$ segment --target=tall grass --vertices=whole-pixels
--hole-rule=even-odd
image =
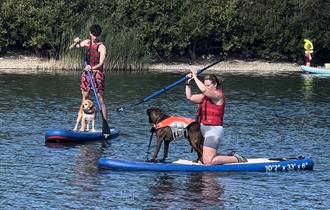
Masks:
[[[101,40],[107,48],[107,55],[105,63],[105,69],[110,71],[127,70],[143,70],[145,66],[148,62],[150,60],[147,52],[144,46],[138,38],[137,33],[133,30],[119,30],[114,28],[108,24],[101,24],[102,28],[102,34],[100,38]],[[79,37],[82,39],[88,38],[89,32],[89,27],[91,24],[90,22],[80,29],[70,31],[63,35],[62,43],[63,43],[59,50],[60,54],[59,59],[60,65],[65,69],[70,69],[81,70],[86,50],[81,48],[69,50],[68,48],[72,41],[75,37]]]

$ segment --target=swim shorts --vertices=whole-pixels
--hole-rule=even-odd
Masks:
[[[203,146],[205,146],[216,149],[217,150],[222,142],[224,137],[224,131],[222,126],[213,126],[205,125],[201,124],[200,129],[201,127],[201,132],[204,138],[204,142]]]
[[[103,71],[96,70],[98,71],[93,71],[93,77],[94,83],[96,90],[97,93],[103,94],[104,90],[104,87],[105,75]],[[81,91],[86,92],[90,92],[91,88],[90,80],[89,79],[88,75],[86,71],[84,71],[81,76],[81,83],[80,87]]]

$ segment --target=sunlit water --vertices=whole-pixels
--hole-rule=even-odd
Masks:
[[[225,141],[220,151],[224,153],[235,150],[247,157],[295,157],[301,155],[310,156],[315,160],[314,171],[277,172],[273,173],[249,172],[245,173],[206,173],[132,172],[98,171],[97,162],[101,156],[145,161],[150,136],[146,110],[150,107],[160,107],[166,113],[194,117],[196,106],[185,101],[183,84],[151,101],[117,113],[116,108],[138,102],[146,96],[178,79],[181,75],[166,73],[107,73],[106,100],[110,114],[111,124],[121,130],[121,136],[108,142],[98,142],[81,145],[44,144],[45,130],[53,128],[73,128],[81,98],[79,88],[79,73],[52,73],[54,74],[12,75],[0,75],[1,96],[0,101],[0,209],[330,209],[330,184],[329,146],[330,130],[330,78],[292,74],[265,76],[239,75],[230,74],[222,75],[228,101],[225,117]],[[168,161],[180,159],[195,159],[196,155],[190,152],[190,148],[184,139],[171,144]],[[99,118],[98,127],[102,126]]]

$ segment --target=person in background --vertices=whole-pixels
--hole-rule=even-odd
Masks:
[[[208,165],[229,163],[246,162],[248,161],[246,159],[235,152],[232,152],[227,155],[220,155],[217,151],[224,137],[223,122],[226,101],[223,88],[222,89],[221,84],[218,79],[215,75],[206,75],[203,82],[198,79],[196,70],[191,70],[191,73],[187,75],[190,78],[185,85],[185,94],[187,99],[196,104],[198,104],[197,120],[200,124],[201,132],[204,138],[202,159],[203,163]],[[192,94],[190,86],[190,80],[194,80],[201,93],[197,94]]]
[[[312,53],[310,47],[310,45],[307,45],[307,49],[305,51],[305,56],[306,66],[310,66],[311,64],[312,57],[311,54]]]
[[[104,44],[97,38],[101,35],[102,31],[101,26],[97,24],[93,24],[90,28],[89,38],[81,41],[79,37],[75,37],[73,44],[70,45],[69,49],[76,48],[86,48],[87,50],[86,58],[87,64],[84,71],[81,76],[81,83],[80,87],[82,95],[82,101],[89,98],[91,87],[87,71],[92,71],[95,86],[104,118],[108,120],[107,110],[106,107],[103,96],[104,95],[105,83],[104,64],[106,56],[106,48]]]

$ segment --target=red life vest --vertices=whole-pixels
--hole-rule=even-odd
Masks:
[[[88,64],[89,64],[93,67],[98,64],[99,64],[100,56],[100,51],[99,53],[98,49],[101,44],[102,43],[92,43],[91,40],[89,46],[85,47],[87,48],[87,56]],[[102,66],[95,70],[103,70],[103,66]]]
[[[197,113],[197,118],[199,122],[205,125],[223,126],[224,111],[225,109],[225,100],[224,103],[221,105],[217,105],[212,102],[211,99],[205,96],[204,97],[199,105]],[[223,94],[223,89],[222,92]]]

